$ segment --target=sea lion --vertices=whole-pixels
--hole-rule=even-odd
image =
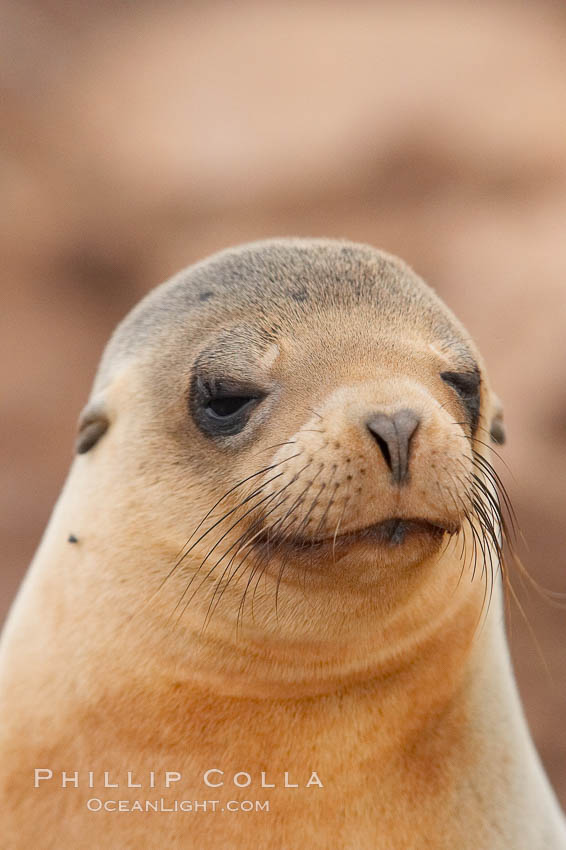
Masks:
[[[566,848],[564,821],[529,736],[513,680],[501,614],[501,515],[488,440],[503,440],[502,414],[479,353],[463,327],[430,288],[403,262],[372,248],[341,241],[288,239],[256,243],[221,253],[183,272],[147,296],[118,327],[104,354],[89,402],[80,418],[76,460],[3,634],[0,668],[3,785],[2,836],[9,848],[298,848],[528,850]]]

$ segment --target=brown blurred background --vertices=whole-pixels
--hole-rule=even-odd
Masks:
[[[148,289],[191,261],[227,245],[270,235],[329,235],[369,242],[402,256],[439,290],[477,339],[506,410],[508,444],[502,452],[512,473],[502,467],[528,546],[521,551],[532,575],[544,585],[566,593],[564,509],[566,478],[566,9],[561,3],[430,0],[419,2],[172,2],[148,3],[14,0],[2,7],[0,66],[3,87],[0,225],[3,277],[1,400],[4,428],[0,517],[5,551],[0,587],[0,615],[4,615],[35,549],[71,459],[76,418],[85,400],[101,350],[113,326]],[[514,606],[510,626],[514,662],[531,728],[554,785],[566,804],[566,613],[530,593],[520,596],[530,628]]]

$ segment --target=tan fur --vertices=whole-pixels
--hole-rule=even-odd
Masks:
[[[341,535],[396,516],[452,524],[460,521],[472,465],[470,434],[456,395],[438,373],[479,363],[482,375],[479,451],[485,456],[491,419],[502,416],[472,341],[439,299],[402,262],[364,246],[321,240],[280,240],[227,251],[183,273],[145,299],[117,330],[104,356],[81,427],[101,425],[99,442],[77,458],[4,631],[0,664],[1,759],[3,768],[2,846],[13,848],[294,848],[529,850],[566,849],[562,816],[534,751],[518,701],[504,638],[499,581],[486,612],[492,566],[487,549],[474,555],[470,528],[448,537],[416,533],[400,545],[347,541]],[[189,415],[191,370],[195,361],[235,371],[268,392],[242,433],[220,443],[200,433]],[[422,416],[412,452],[410,483],[396,487],[364,424],[368,414],[410,406]],[[300,549],[240,550],[235,540],[259,515],[276,527],[305,489],[303,538],[328,542]],[[88,799],[135,801],[159,799],[269,801],[270,812],[88,812]],[[225,771],[223,788],[206,787],[202,774],[211,768]],[[61,788],[61,771],[79,771],[79,787]],[[242,770],[254,777],[250,787],[235,788],[230,777]],[[164,771],[178,771],[183,778],[170,789],[163,788]],[[53,778],[34,787],[34,768],[53,770]],[[128,770],[144,788],[126,788]],[[324,786],[304,787],[314,771]],[[120,788],[103,788],[105,770]],[[285,771],[298,788],[283,788]],[[261,788],[261,773],[276,788]]]

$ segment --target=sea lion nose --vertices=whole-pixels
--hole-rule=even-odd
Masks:
[[[373,415],[366,423],[368,429],[378,446],[390,470],[395,483],[400,484],[404,482],[408,476],[409,458],[412,439],[420,422],[418,415],[411,409],[402,409],[392,414],[378,413]]]

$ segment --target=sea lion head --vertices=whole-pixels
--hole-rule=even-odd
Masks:
[[[90,402],[82,416],[77,449],[97,484],[116,493],[114,513],[124,529],[136,529],[127,545],[154,552],[152,584],[175,589],[168,598],[179,618],[195,616],[208,628],[215,620],[254,632],[298,639],[344,636],[389,617],[418,592],[425,594],[449,575],[456,579],[466,559],[455,555],[461,546],[471,567],[482,547],[498,545],[497,502],[486,458],[489,439],[503,441],[501,406],[490,388],[483,362],[468,333],[433,291],[403,261],[367,246],[332,240],[285,239],[261,242],[227,250],[186,270],[147,296],[119,326],[105,352]]]

